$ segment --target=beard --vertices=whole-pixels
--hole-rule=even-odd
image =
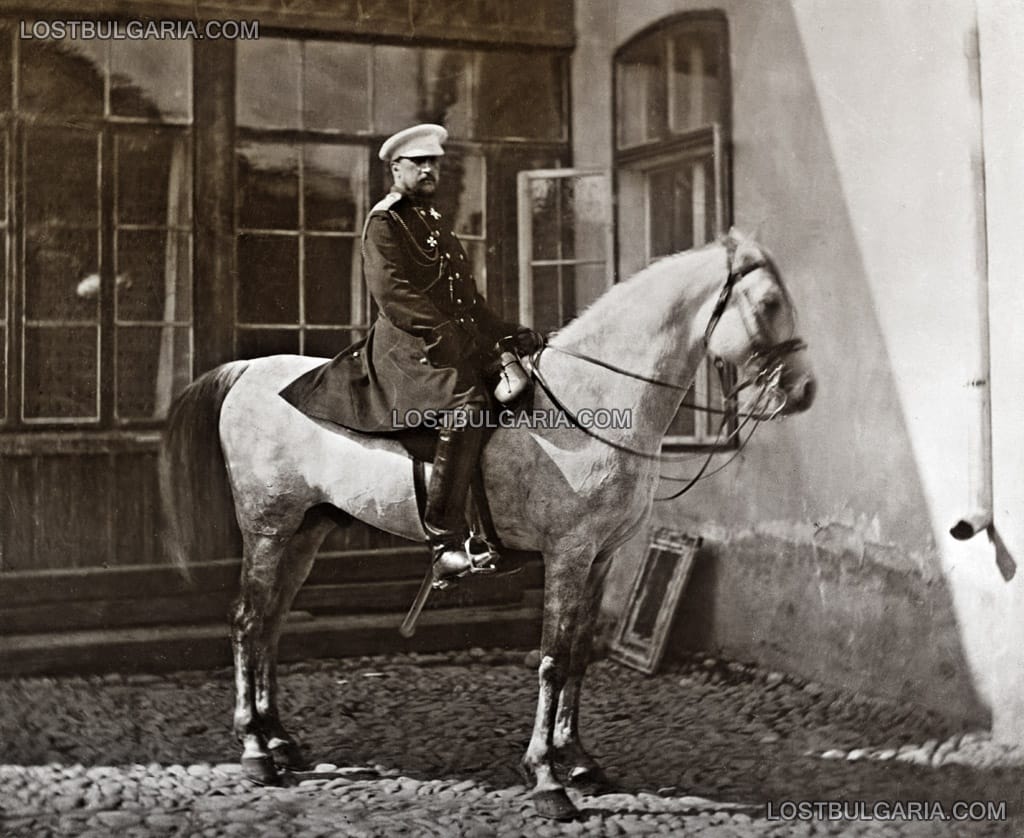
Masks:
[[[437,183],[435,179],[431,177],[427,177],[417,181],[413,189],[414,194],[425,197],[433,195],[436,190]]]

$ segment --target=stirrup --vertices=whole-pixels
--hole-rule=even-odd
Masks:
[[[501,556],[484,535],[471,531],[464,543],[464,548],[471,561],[469,574],[488,574],[496,572],[498,568],[496,563]]]
[[[399,633],[406,638],[412,637],[415,632],[416,624],[430,594],[434,590],[446,590],[457,584],[457,577],[443,576],[439,573],[437,563],[433,557],[411,606],[399,629]],[[457,576],[468,574],[471,569],[467,569]]]

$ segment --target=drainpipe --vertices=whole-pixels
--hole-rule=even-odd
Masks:
[[[978,343],[970,378],[967,383],[970,394],[968,413],[969,428],[968,453],[968,504],[963,514],[950,529],[950,534],[957,540],[968,540],[983,530],[990,531],[993,523],[993,490],[990,354],[989,291],[984,152],[984,119],[981,78],[979,35],[976,16],[975,28],[967,40],[967,55],[971,88],[977,102],[978,124],[978,143],[971,155],[975,202],[976,244],[976,293],[974,310]]]

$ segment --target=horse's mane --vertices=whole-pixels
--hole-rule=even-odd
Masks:
[[[694,272],[690,263],[705,259],[722,248],[737,249],[745,244],[757,247],[752,241],[736,231],[730,232],[698,248],[660,257],[626,280],[616,283],[569,322],[551,336],[551,342],[558,346],[574,343],[588,336],[595,324],[607,323],[635,310],[638,300],[643,300],[646,305],[653,306],[662,321],[679,316],[679,306],[688,304],[697,290],[692,281]],[[726,279],[723,274],[713,278],[720,281]]]

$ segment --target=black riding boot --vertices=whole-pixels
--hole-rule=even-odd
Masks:
[[[467,533],[465,518],[467,495],[473,471],[478,461],[483,437],[483,429],[468,422],[462,427],[444,427],[440,430],[437,447],[427,493],[424,523],[438,578],[459,576],[471,568],[472,561],[465,548]],[[467,408],[466,419],[480,414]]]

